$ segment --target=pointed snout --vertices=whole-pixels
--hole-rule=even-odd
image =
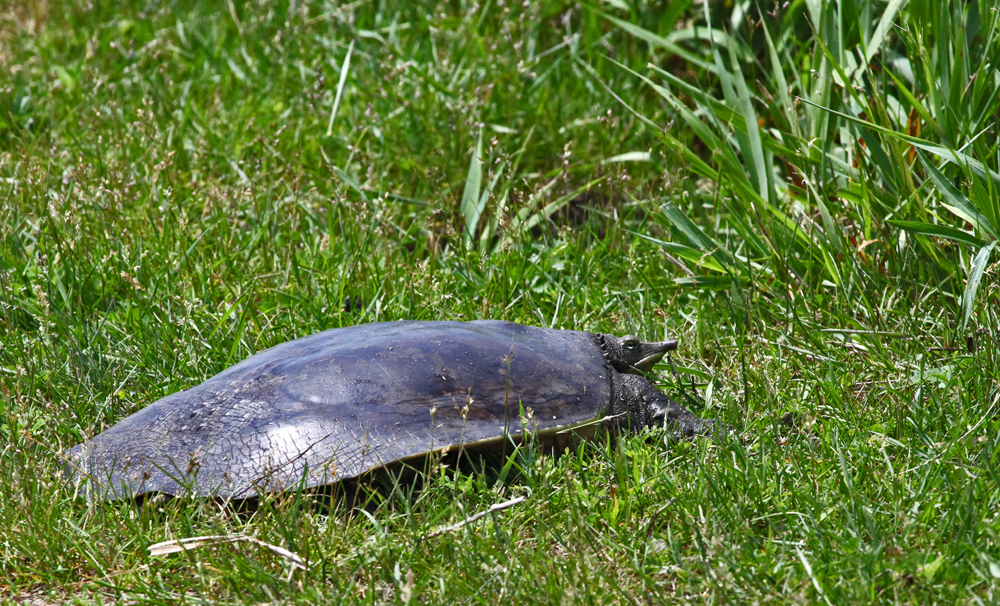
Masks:
[[[673,351],[677,349],[677,340],[670,340],[662,342],[644,342],[640,344],[640,348],[635,357],[637,361],[630,362],[632,366],[643,372],[650,372],[656,363],[660,361],[665,354],[669,351]]]

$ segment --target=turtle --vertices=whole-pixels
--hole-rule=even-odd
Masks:
[[[643,342],[634,337],[535,327],[501,320],[469,321],[401,321],[365,324],[328,330],[280,344],[252,356],[192,388],[174,393],[149,405],[66,453],[70,472],[89,494],[116,500],[154,493],[243,499],[283,490],[336,484],[393,463],[454,449],[497,450],[530,436],[552,447],[593,438],[600,429],[621,432],[668,424],[676,433],[688,436],[705,432],[712,426],[662,393],[644,376],[677,342]]]

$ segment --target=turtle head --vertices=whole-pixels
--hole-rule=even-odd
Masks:
[[[596,341],[606,359],[618,372],[639,374],[651,371],[654,365],[669,351],[676,350],[677,344],[676,340],[660,342],[644,342],[631,335],[620,337],[598,333]]]

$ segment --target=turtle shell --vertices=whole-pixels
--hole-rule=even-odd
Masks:
[[[322,485],[357,476],[381,466],[457,446],[501,447],[507,437],[522,438],[525,431],[545,435],[586,427],[607,413],[611,396],[612,371],[591,333],[532,327],[501,321],[465,322],[390,322],[335,329],[281,344],[249,358],[197,386],[166,397],[150,405],[69,452],[74,476],[90,480],[89,490],[113,498],[156,492],[242,498],[293,487]]]

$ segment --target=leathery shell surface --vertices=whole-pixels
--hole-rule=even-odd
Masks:
[[[358,476],[382,465],[461,445],[501,445],[508,435],[518,438],[524,430],[544,435],[592,425],[607,412],[611,396],[611,371],[591,333],[531,327],[503,321],[467,322],[390,322],[330,330],[279,345],[245,360],[197,386],[159,400],[70,451],[72,473],[78,480],[90,482],[88,490],[106,497],[130,497],[150,492],[211,495],[239,498],[301,486],[323,485]]]

